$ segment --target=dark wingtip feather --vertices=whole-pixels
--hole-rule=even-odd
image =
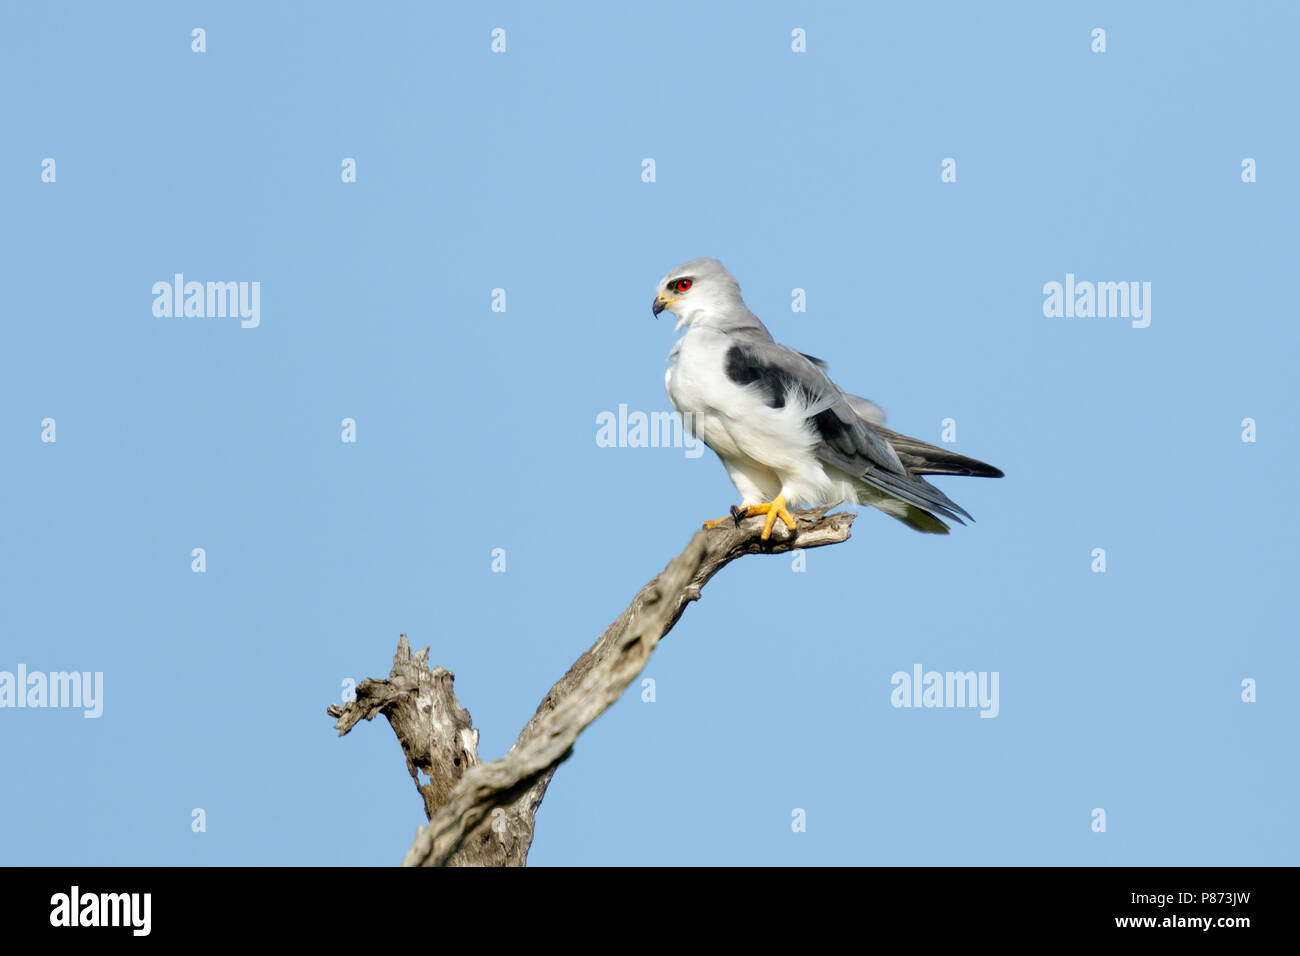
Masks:
[[[987,463],[905,435],[880,426],[875,426],[876,431],[883,435],[893,448],[909,472],[915,475],[944,475],[999,478],[1005,475],[1000,469]]]

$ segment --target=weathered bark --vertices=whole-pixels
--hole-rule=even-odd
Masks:
[[[356,699],[344,706],[331,705],[327,712],[338,719],[335,726],[343,736],[362,719],[370,720],[380,712],[387,717],[405,752],[408,771],[424,799],[426,816],[431,817],[436,810],[447,803],[451,793],[469,768],[481,763],[477,750],[479,734],[472,726],[470,714],[457,701],[453,687],[454,673],[442,667],[428,668],[429,647],[413,656],[406,634],[401,634],[389,678],[385,680],[364,679],[356,689]],[[421,783],[420,772],[428,779],[428,783]]]
[[[779,524],[768,542],[760,541],[761,517],[696,533],[684,551],[638,593],[629,606],[551,689],[504,758],[483,765],[477,752],[478,734],[453,691],[454,674],[441,667],[427,668],[428,648],[413,657],[405,634],[401,636],[389,679],[361,681],[355,701],[327,708],[342,737],[360,720],[385,714],[405,751],[408,769],[422,796],[429,823],[420,829],[402,865],[524,865],[533,837],[536,811],[559,764],[569,757],[579,734],[614,703],[644,668],[657,645],[716,572],[745,553],[779,553],[843,542],[849,537],[854,514],[825,515],[826,507],[796,513],[798,528],[791,534]]]

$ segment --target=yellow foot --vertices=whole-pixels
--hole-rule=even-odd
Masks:
[[[738,527],[741,520],[747,516],[747,511],[745,507],[741,506],[732,505],[730,509],[730,516],[723,518],[704,522],[704,529],[709,530],[713,528],[724,524],[728,522],[732,522]]]
[[[761,535],[762,540],[769,540],[776,520],[780,518],[789,530],[794,531],[796,527],[796,520],[787,508],[786,498],[781,494],[771,502],[739,507],[732,506],[730,517],[705,522],[704,528],[711,529],[732,520],[737,526],[742,519],[763,514],[767,515]]]
[[[769,539],[776,520],[779,517],[790,531],[794,531],[796,527],[796,521],[793,515],[786,508],[786,497],[780,495],[771,502],[750,506],[746,509],[748,515],[766,514],[767,516],[761,536],[762,541]]]

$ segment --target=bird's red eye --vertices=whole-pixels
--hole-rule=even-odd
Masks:
[[[692,280],[688,279],[681,279],[676,284],[677,291],[684,292],[690,289],[692,285]]]

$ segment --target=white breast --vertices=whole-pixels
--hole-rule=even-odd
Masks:
[[[823,500],[828,479],[825,469],[811,452],[815,439],[806,424],[806,410],[794,399],[778,410],[766,404],[761,388],[737,385],[725,374],[726,353],[733,343],[725,335],[706,328],[693,327],[670,352],[672,363],[665,380],[669,398],[697,436],[719,455],[747,504],[769,500],[781,492],[796,500],[816,502]]]
[[[674,408],[682,413],[688,427],[693,425],[695,434],[723,458],[742,455],[727,427],[727,419],[736,412],[737,387],[724,374],[725,354],[729,344],[725,336],[711,330],[692,328],[675,345],[669,357],[673,363],[667,371],[665,382],[667,391]]]

